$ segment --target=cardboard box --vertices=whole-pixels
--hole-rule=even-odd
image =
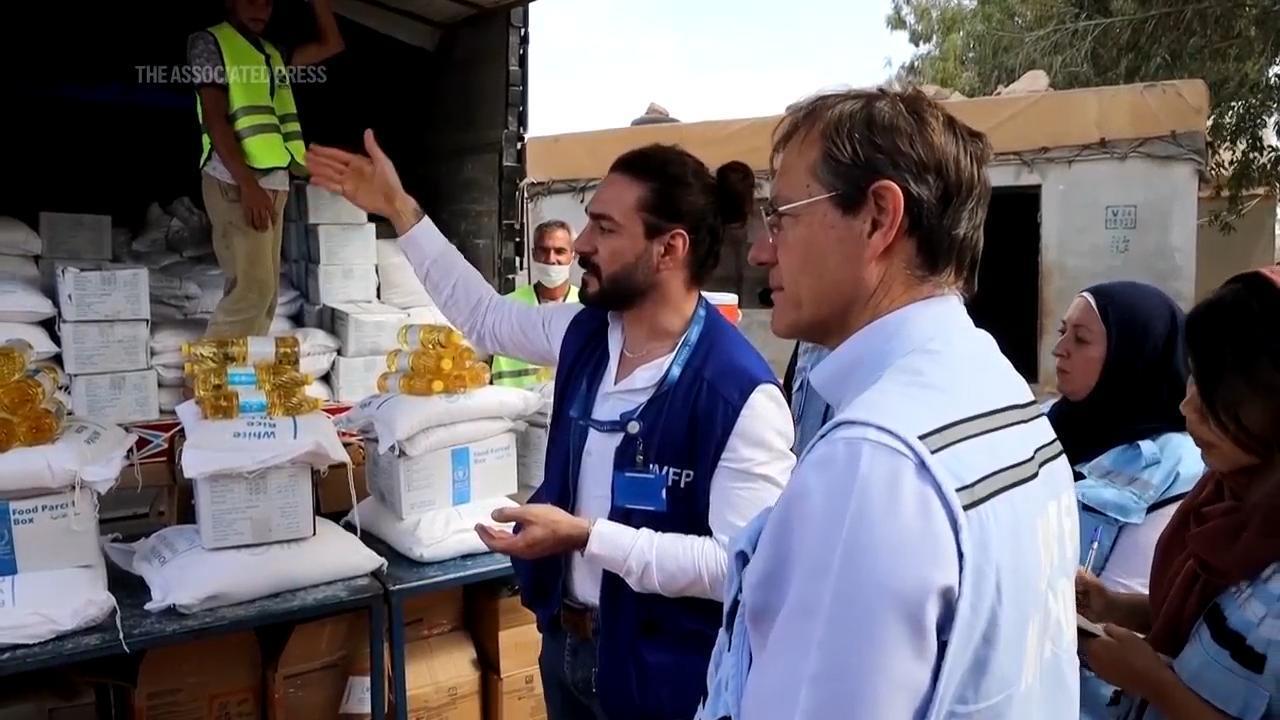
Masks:
[[[367,633],[359,634],[361,613],[353,613],[297,625],[291,632],[282,652],[267,674],[267,720],[307,720],[311,718],[332,718],[337,715],[348,685],[348,663],[353,646],[360,643],[368,644]]]
[[[464,593],[462,587],[412,597],[405,601],[403,608],[403,622],[406,642],[443,635],[463,629],[465,621]]]
[[[73,267],[79,269],[87,270],[107,268],[111,266],[112,262],[101,260],[82,260],[42,257],[37,260],[37,266],[41,276],[41,291],[51,298],[57,298],[57,270],[62,267]]]
[[[25,573],[96,565],[102,563],[102,552],[99,546],[98,524],[94,498],[89,490],[45,494],[21,499],[0,500],[0,577]]]
[[[307,227],[304,223],[288,220],[284,225],[282,240],[282,246],[283,258],[287,261],[306,261],[308,257],[307,244]]]
[[[61,320],[67,321],[150,320],[150,297],[149,270],[144,267],[121,267],[109,269],[89,270],[63,265],[56,270],[57,300]]]
[[[376,264],[339,266],[309,264],[307,268],[306,293],[307,299],[314,303],[329,305],[340,303],[376,301],[378,282]]]
[[[101,373],[111,373],[142,370],[150,367],[150,323],[145,320],[86,322],[64,322],[59,324],[58,330],[61,340],[63,369],[70,375]]]
[[[311,467],[304,465],[284,465],[245,475],[221,475],[193,479],[197,523],[203,548],[216,549],[297,540],[312,537],[315,533],[314,499]]]
[[[485,667],[500,676],[537,667],[541,646],[541,638],[536,626],[536,616],[522,605],[517,590],[509,584],[490,584],[468,587],[467,600],[470,628],[475,638],[478,653]]]
[[[371,493],[401,519],[408,519],[430,511],[513,494],[517,491],[515,437],[511,432],[493,438],[428,453],[415,457],[402,457],[392,453],[380,454],[376,453],[376,440],[366,445],[367,463],[366,471]]]
[[[39,235],[43,243],[42,256],[82,260],[108,260],[112,258],[111,217],[105,215],[41,212],[39,216]]]
[[[140,664],[133,700],[133,717],[150,719],[173,718],[208,720],[260,720],[263,689],[262,659],[256,638],[252,632],[240,632],[147,651]]]
[[[299,197],[294,212],[297,218],[309,224],[368,224],[368,214],[351,203],[341,196],[315,185],[306,184],[301,186],[302,192],[294,193]]]
[[[341,342],[340,355],[347,357],[364,357],[385,354],[397,348],[399,330],[408,323],[408,314],[394,307],[377,302],[337,304],[331,307],[332,332]]]
[[[160,417],[158,378],[154,369],[129,372],[80,375],[72,376],[71,397],[71,414],[102,422],[123,423],[153,420]]]
[[[485,672],[484,685],[484,720],[544,720],[548,717],[539,668],[535,667],[527,670],[502,676],[489,672]]]
[[[118,534],[125,538],[143,537],[176,523],[178,512],[177,486],[173,463],[171,459],[167,462],[131,463],[125,466],[116,485],[100,497],[98,506],[99,532],[103,535]]]
[[[372,395],[378,394],[377,379],[383,373],[387,372],[385,355],[377,355],[368,357],[358,358],[337,357],[331,370],[331,385],[337,402],[350,403],[358,402]]]
[[[327,474],[322,475],[316,479],[317,505],[320,513],[325,515],[349,512],[353,506],[345,465],[332,465]],[[365,450],[362,440],[344,440],[344,447],[350,460],[352,476],[351,480],[355,487],[356,504],[369,496],[365,471]]]
[[[93,688],[69,678],[51,675],[28,679],[6,689],[0,697],[0,720],[98,720],[96,697]]]
[[[411,720],[481,720],[481,673],[474,646],[466,632],[457,632],[405,644],[405,679],[408,702],[407,717]]]
[[[357,225],[307,225],[307,237],[308,259],[310,263],[321,265],[376,265],[377,259],[375,230],[373,224],[366,223]]]

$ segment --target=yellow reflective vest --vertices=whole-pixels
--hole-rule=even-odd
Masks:
[[[491,372],[492,384],[527,389],[549,381],[553,378],[553,369],[536,366],[510,357],[494,355]],[[528,305],[535,306],[540,304],[533,284],[518,288],[507,296]],[[578,288],[571,285],[564,302],[578,302]]]
[[[301,175],[305,168],[305,147],[297,110],[284,61],[276,47],[261,39],[262,51],[229,23],[225,22],[209,29],[221,49],[229,98],[229,118],[249,167],[263,171],[288,168]],[[202,146],[201,167],[208,161],[212,145],[197,92],[197,109],[202,132]]]

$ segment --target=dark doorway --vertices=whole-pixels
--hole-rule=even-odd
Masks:
[[[991,334],[1017,371],[1031,384],[1039,382],[1040,308],[1040,187],[1013,188],[996,188],[993,193],[985,226],[984,248],[980,265],[977,292],[968,304],[969,312],[977,325]]]

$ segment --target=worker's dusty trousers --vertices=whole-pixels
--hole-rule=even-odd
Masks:
[[[205,173],[203,177],[203,196],[212,227],[212,241],[217,261],[225,276],[225,294],[216,309],[205,336],[217,338],[268,334],[276,310],[281,263],[281,252],[284,210],[288,192],[265,190],[275,203],[271,226],[265,231],[257,231],[246,221],[240,202],[240,190],[237,185],[225,183]]]

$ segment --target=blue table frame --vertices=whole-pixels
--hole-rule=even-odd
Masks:
[[[0,649],[0,677],[72,664],[100,657],[117,655],[275,624],[292,623],[335,615],[354,610],[369,612],[372,709],[373,720],[386,720],[384,634],[386,630],[386,612],[383,583],[369,575],[279,594],[253,601],[189,614],[168,610],[152,614],[143,607],[150,598],[149,590],[141,578],[112,567],[109,571],[109,586],[119,605],[119,628],[115,616],[92,628],[37,644]],[[124,644],[119,634],[122,627]]]
[[[419,563],[404,556],[382,542],[366,534],[363,539],[375,551],[388,560],[388,567],[380,577],[385,585],[390,614],[389,623],[393,700],[396,720],[407,720],[407,693],[405,669],[404,602],[413,597],[495,579],[511,577],[514,571],[507,557],[491,553],[464,557],[436,563]]]

